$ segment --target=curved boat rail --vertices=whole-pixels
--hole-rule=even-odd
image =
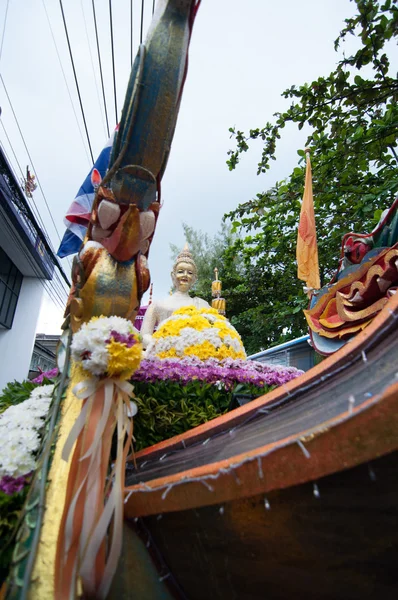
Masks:
[[[398,352],[398,297],[393,297],[371,325],[337,353],[298,378],[244,406],[181,435],[146,449],[137,454],[137,471],[128,463],[126,477],[125,517],[133,517],[220,503],[233,499],[285,488],[355,466],[394,451],[398,446],[398,377],[396,359]]]

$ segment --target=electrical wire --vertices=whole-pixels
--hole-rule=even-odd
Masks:
[[[155,6],[155,0],[153,0],[152,11],[152,16],[154,14]]]
[[[26,175],[23,171],[17,157],[10,139],[8,135],[7,131],[2,120],[1,119],[1,124],[12,152],[21,174],[23,180],[25,180]],[[34,210],[32,209],[35,215],[47,238],[49,239],[48,231],[47,231],[33,196],[32,195],[31,199]],[[10,167],[13,171],[12,167],[11,162],[7,156],[7,159],[10,164]],[[4,144],[1,145],[5,154]],[[13,173],[16,180],[17,180],[15,173]]]
[[[9,4],[9,0],[7,0],[6,10],[5,15],[3,30],[2,35],[0,50],[0,62],[1,60],[2,54],[6,28],[8,14]]]
[[[8,142],[12,152],[15,160],[21,173],[21,175],[24,179],[25,175],[21,167],[19,162],[12,145],[9,137],[5,128],[4,124],[2,120],[0,120],[0,122],[2,126]],[[3,149],[4,147],[2,143]]]
[[[48,254],[49,254],[54,265],[62,276],[69,289],[71,284],[61,266],[50,241],[46,230],[41,229],[31,208],[24,194],[23,193],[11,168],[12,181],[7,182],[11,195],[16,194],[19,196],[19,200],[23,207],[23,211],[33,226],[36,233],[46,248]]]
[[[116,84],[115,64],[114,51],[113,29],[112,8],[112,0],[109,0],[109,9],[110,25],[111,47],[112,62],[113,78],[114,95],[115,113],[115,125],[117,125],[118,121],[117,99]]]
[[[95,30],[97,50],[99,65],[101,83],[104,106],[105,115],[107,130],[108,138],[110,137],[110,133],[109,126],[107,110],[105,94],[103,76],[101,59],[98,33],[94,0],[92,0],[92,5],[93,15]]]
[[[65,287],[65,281],[60,279],[58,272],[54,271],[53,281],[54,285],[58,290],[61,294],[66,294],[66,298],[69,295],[70,287]]]
[[[46,206],[48,211],[55,230],[60,241],[61,241],[61,238],[57,228],[49,206],[43,190],[36,170],[25,140],[22,132],[16,115],[4,81],[2,76],[0,72],[0,78],[6,93],[6,95],[20,134],[26,151],[29,158],[30,164],[35,173],[37,182],[40,189]]]
[[[94,159],[89,135],[82,101],[76,72],[72,53],[66,21],[64,12],[63,7],[62,0],[59,0],[62,16],[69,53],[73,71],[78,96],[84,125],[85,129],[92,162],[94,165]]]
[[[19,163],[14,150],[11,143],[6,130],[2,121],[1,121],[4,131],[10,146],[12,153],[13,151],[14,158],[18,166],[21,173],[22,179],[24,179],[25,175]],[[32,211],[42,226],[44,232],[48,235],[44,225],[42,221],[35,202],[33,197],[31,197],[33,206]],[[5,148],[4,144],[0,140],[0,147],[9,164],[10,169],[13,171],[13,169],[10,158]],[[16,180],[15,171],[13,174]]]
[[[91,47],[89,37],[86,17],[84,11],[83,0],[80,0],[81,9],[83,17],[84,24],[87,43],[88,48],[89,52],[93,76],[95,84],[96,91],[99,109],[100,111],[102,123],[104,130],[105,138],[106,136],[106,130],[103,112],[102,111],[100,96],[99,92],[97,79],[94,66],[93,56],[91,51]]]
[[[40,271],[38,266],[35,262],[18,236],[12,228],[8,228],[8,233],[11,237],[15,245],[23,254],[30,265],[33,271],[36,275],[38,280],[49,297],[57,308],[64,309],[65,305],[62,298],[51,287],[48,280],[44,279],[43,275]]]
[[[42,0],[43,7],[45,12],[50,31],[56,52],[63,77],[67,90],[69,98],[75,118],[81,139],[87,158],[90,164],[90,159],[87,148],[80,125],[75,108],[66,76],[62,63],[58,48],[55,37],[53,31],[50,19],[45,4],[45,0]]]

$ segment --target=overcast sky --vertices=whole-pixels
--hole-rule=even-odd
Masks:
[[[354,14],[355,5],[348,0],[286,0],[279,2],[271,0],[203,0],[195,23],[190,48],[189,69],[170,157],[162,185],[163,204],[149,258],[155,298],[166,295],[170,287],[171,262],[169,244],[184,245],[182,221],[212,235],[218,230],[223,215],[290,174],[298,160],[297,149],[304,146],[306,134],[293,127],[285,129],[271,170],[258,177],[255,171],[262,147],[255,144],[235,171],[230,173],[226,165],[227,151],[234,146],[228,130],[231,125],[243,130],[264,126],[275,112],[287,108],[288,102],[281,98],[281,91],[294,84],[298,85],[329,73],[341,56],[333,50],[333,42],[342,28],[344,19]],[[0,4],[0,34],[4,33],[0,63],[0,70],[34,166],[28,157],[3,87],[0,82],[0,102],[4,129],[0,126],[0,138],[19,180],[21,175],[13,153],[24,171],[28,163],[39,180],[60,236],[64,233],[63,216],[90,168],[90,159],[58,0],[3,0]],[[91,0],[64,0],[63,4],[82,101],[94,157],[98,155],[107,138],[100,84]],[[120,115],[131,63],[130,40],[130,0],[116,0],[112,3],[115,49],[117,108]],[[110,128],[115,125],[108,0],[95,0]],[[61,311],[45,294],[37,331],[57,333],[62,320]],[[34,198],[54,247],[58,249],[59,239],[40,190],[36,189]],[[139,39],[141,0],[133,0],[133,43],[136,50]],[[152,10],[152,0],[145,0],[144,33],[148,27]],[[59,61],[44,7],[47,11],[60,57]],[[69,277],[70,265],[63,259],[63,266]],[[5,134],[5,129],[13,146],[12,151]],[[68,83],[66,87],[60,61]]]

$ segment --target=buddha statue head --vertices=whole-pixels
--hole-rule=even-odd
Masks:
[[[197,278],[197,268],[187,244],[186,244],[183,250],[177,257],[174,263],[171,275],[174,287],[180,292],[183,292],[187,293],[195,283]]]

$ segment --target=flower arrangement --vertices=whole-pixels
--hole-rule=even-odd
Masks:
[[[130,378],[133,373],[139,366],[142,354],[141,336],[129,320],[114,316],[112,317],[94,317],[87,323],[83,324],[81,328],[73,337],[71,348],[72,357],[83,369],[86,373],[98,377],[115,377],[125,380]]]
[[[160,381],[174,381],[184,385],[191,381],[196,380],[211,384],[215,384],[220,388],[230,390],[238,383],[254,385],[259,388],[266,386],[280,386],[303,373],[296,368],[271,365],[255,361],[229,358],[222,361],[213,358],[203,361],[194,356],[180,359],[165,359],[161,360],[154,358],[144,359],[132,379],[134,383],[141,382],[154,383]]]
[[[27,400],[30,396],[32,392],[38,385],[32,381],[27,380],[22,382],[13,381],[8,383],[3,389],[0,394],[0,414],[7,410],[10,406],[14,406],[19,404]]]
[[[197,309],[193,306],[187,306],[174,311],[172,315],[164,321],[153,335],[152,342],[147,346],[146,357],[151,358],[155,357],[162,359],[196,357],[202,361],[214,358],[219,360],[230,359],[246,359],[246,354],[239,334],[224,316],[220,315],[217,310],[210,308]]]
[[[51,402],[54,385],[46,385],[36,387],[31,393],[28,399],[17,405],[11,406],[0,415],[0,438],[2,442],[2,451],[0,457],[0,477],[9,476],[16,478],[23,476],[35,469],[35,455],[39,448],[41,440],[40,433]]]
[[[167,359],[149,358],[142,361],[140,369],[135,372],[132,379],[136,396],[135,400],[139,409],[134,426],[135,446],[138,450],[184,432],[208,421],[228,411],[235,405],[235,397],[245,395],[249,400],[258,397],[302,374],[300,370],[290,367],[275,366],[253,361],[233,359],[218,360],[214,358],[203,361],[196,356],[177,359]]]
[[[0,581],[6,577],[10,565],[13,548],[12,537],[31,482],[31,473],[36,467],[37,455],[41,445],[45,422],[50,406],[55,385],[46,385],[38,386],[30,382],[18,383],[14,382],[6,387],[2,394],[4,405],[8,406],[0,415],[0,437],[2,441],[2,447],[0,457],[0,535],[2,551],[0,555]]]
[[[80,577],[85,597],[105,597],[114,573],[121,549],[119,543],[122,535],[125,465],[127,455],[131,448],[133,425],[131,417],[135,415],[138,406],[130,400],[133,395],[133,386],[127,381],[140,365],[142,354],[141,336],[129,320],[115,316],[105,317],[94,317],[74,334],[71,346],[71,356],[75,363],[71,392],[81,401],[81,410],[67,436],[62,451],[62,460],[69,463],[67,487],[70,492],[65,498],[61,523],[58,531],[57,546],[58,567],[55,575],[54,588],[56,597],[74,596],[77,585],[77,578]],[[115,434],[114,456],[111,456],[111,441]],[[98,553],[99,546],[109,548],[109,552]],[[76,472],[79,472],[79,484],[76,484]],[[75,517],[76,513],[82,515],[81,521]]]

